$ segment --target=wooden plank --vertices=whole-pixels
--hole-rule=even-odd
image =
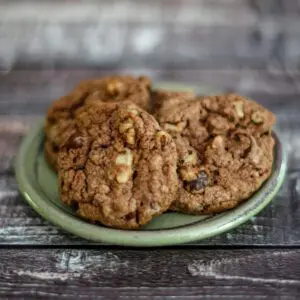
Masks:
[[[264,68],[281,65],[298,70],[299,64],[299,2],[290,0],[286,1],[208,0],[182,0],[178,1],[158,0],[153,3],[145,0],[115,1],[79,2],[70,4],[63,1],[50,2],[25,1],[4,2],[0,4],[0,70],[9,70],[16,66],[21,67],[55,67],[59,66],[70,67],[78,66],[101,67],[142,67],[161,66],[209,68]]]
[[[141,22],[156,23],[161,22],[165,23],[198,24],[209,26],[219,25],[232,26],[250,26],[255,25],[258,19],[262,16],[284,16],[288,15],[290,18],[297,17],[300,10],[299,1],[289,0],[266,0],[262,1],[256,0],[181,0],[174,1],[164,0],[157,0],[151,4],[146,0],[123,0],[76,2],[71,5],[62,0],[56,1],[33,1],[16,0],[6,2],[2,1],[0,5],[0,16],[1,22],[59,22],[63,23],[74,22],[83,23],[88,21],[93,22]],[[233,16],[235,18],[233,23],[232,20]]]
[[[279,69],[261,70],[241,69],[243,70],[233,70],[229,68],[219,70],[205,69],[207,70],[185,68],[181,69],[169,67],[164,69],[163,67],[157,68],[153,67],[149,68],[123,68],[101,69],[83,69],[59,70],[49,69],[39,71],[35,70],[15,70],[11,72],[7,72],[0,73],[0,102],[18,103],[22,102],[31,103],[45,103],[48,105],[50,101],[70,91],[80,80],[99,77],[115,73],[139,75],[144,74],[150,76],[154,82],[165,81],[176,81],[199,86],[209,87],[213,90],[218,91],[228,90],[246,94],[283,95],[294,95],[300,93],[300,72]],[[1,115],[5,113],[5,108],[0,110]]]
[[[14,159],[16,155],[22,139],[32,125],[35,124],[40,117],[36,116],[31,116],[27,115],[22,117],[14,115],[14,117],[10,117],[2,116],[0,119],[0,176],[8,175],[13,173]],[[0,191],[1,194],[1,188]]]
[[[300,13],[300,8],[299,1],[289,0],[266,0],[262,1],[258,0],[252,0],[250,1],[249,2],[249,6],[253,8],[253,10],[263,15],[267,14],[279,16],[286,15],[295,16]]]
[[[230,16],[236,16],[235,25],[248,25],[254,23],[256,10],[252,9],[247,0],[218,0],[182,0],[176,1],[162,0],[158,0],[152,3],[146,0],[113,0],[109,1],[99,1],[77,2],[70,4],[63,1],[45,1],[41,3],[40,1],[19,1],[0,3],[0,22],[72,22],[83,23],[88,21],[93,22],[137,22],[160,23],[158,22],[171,23],[178,22],[182,24],[225,25],[233,25],[229,20]]]
[[[82,24],[67,24],[59,26],[54,24],[5,24],[0,27],[1,44],[7,45],[2,50],[3,65],[2,69],[10,69],[14,67],[28,68],[75,67],[95,67],[99,68],[116,67],[164,67],[171,66],[175,67],[204,68],[246,68],[259,69],[278,65],[278,61],[283,64],[298,58],[299,54],[296,47],[293,51],[285,52],[285,36],[296,39],[300,35],[284,33],[281,25],[275,27],[276,20],[251,27],[217,27],[183,26],[179,24],[168,25],[160,24],[118,24],[105,23],[100,25],[96,23]],[[292,26],[296,27],[300,24],[295,21]],[[275,30],[269,31],[270,26]]]
[[[300,295],[300,250],[233,250],[187,249],[183,252],[177,249],[143,250],[126,250],[105,248],[96,250],[62,249],[0,249],[0,294],[1,298],[12,297],[33,298],[37,299],[54,298],[75,299],[83,298],[116,299],[116,297],[132,297],[158,299],[206,299],[210,298],[223,299],[272,299],[280,297],[282,299],[297,299]]]
[[[279,32],[271,32],[272,38],[261,35],[259,41],[255,37],[255,32],[254,28],[232,27],[209,27],[205,28],[194,26],[184,26],[177,24],[168,26],[163,24],[124,24],[120,23],[114,24],[109,23],[51,24],[34,24],[30,23],[20,24],[9,24],[0,25],[0,42],[6,46],[2,48],[3,68],[9,69],[16,65],[23,68],[38,67],[82,67],[86,66],[103,67],[122,66],[127,67],[176,66],[199,67],[203,68],[207,67],[222,68],[227,66],[238,67],[261,68],[269,63],[272,49],[278,47],[276,36]]]
[[[0,22],[0,44],[4,46],[0,47],[0,69],[9,70],[15,67],[29,68],[82,67],[95,67],[99,68],[118,67],[132,67],[136,68],[170,66],[180,68],[225,68],[229,66],[236,69],[243,68],[261,69],[281,65],[293,67],[293,63],[299,59],[298,38],[299,40],[299,17],[264,17],[254,22],[249,26],[240,26],[238,22],[234,24],[231,20],[239,19],[239,12],[225,16],[229,23],[224,25],[185,24],[180,22],[170,13],[174,19],[173,23],[163,23],[163,15],[160,21],[150,23],[145,21],[123,23],[121,22],[97,21],[55,23],[49,22]],[[213,15],[210,20],[215,20]]]

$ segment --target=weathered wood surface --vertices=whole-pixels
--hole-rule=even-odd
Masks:
[[[27,299],[46,299],[50,298],[87,299],[97,298],[102,299],[109,299],[137,297],[145,299],[279,299],[300,299],[300,250],[296,249],[271,251],[267,249],[245,250],[187,249],[183,251],[176,249],[144,250],[98,249],[89,250],[71,249],[15,249],[5,248],[0,250],[0,298],[8,297]]]
[[[278,126],[290,155],[290,166],[286,182],[283,188],[274,200],[272,204],[257,216],[238,228],[214,238],[199,242],[202,245],[300,245],[300,224],[299,220],[300,210],[300,190],[299,186],[300,174],[300,156],[298,151],[299,141],[298,131],[300,127],[299,110],[299,83],[300,73],[295,72],[291,73],[284,71],[263,71],[245,70],[239,71],[225,70],[221,71],[205,70],[198,71],[192,70],[179,71],[149,70],[134,70],[138,73],[145,72],[152,75],[154,79],[176,80],[205,85],[215,85],[218,89],[235,90],[247,95],[251,95],[274,111],[278,117]],[[0,244],[5,245],[19,244],[32,245],[81,245],[89,243],[81,239],[65,233],[42,219],[28,206],[20,195],[18,191],[13,172],[13,159],[18,150],[22,136],[26,134],[30,126],[40,119],[51,101],[68,90],[81,79],[102,75],[106,72],[82,70],[56,71],[15,71],[11,73],[3,73],[0,77]],[[120,70],[125,72],[130,70]]]
[[[156,67],[205,68],[265,68],[282,65],[291,69],[298,69],[300,56],[299,21],[299,2],[292,0],[251,0],[199,0],[179,0],[175,1],[163,0],[151,1],[143,0],[107,1],[68,1],[5,1],[0,4],[0,69],[9,70],[17,66],[32,67],[82,66],[103,67]]]

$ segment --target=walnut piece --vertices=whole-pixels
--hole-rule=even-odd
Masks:
[[[133,120],[131,119],[127,119],[126,121],[120,124],[119,128],[119,132],[122,133],[123,133],[129,129],[133,127]]]
[[[185,127],[186,126],[186,122],[180,122],[175,125],[174,124],[166,123],[164,125],[164,129],[168,131],[174,132],[178,132],[178,133],[182,132],[182,131]]]
[[[164,129],[170,131],[178,132],[178,129],[176,125],[168,123],[164,124]]]
[[[132,166],[133,158],[131,150],[127,148],[125,148],[124,151],[126,153],[122,153],[117,156],[115,161],[116,165],[121,165]]]
[[[106,87],[107,91],[110,95],[116,95],[120,94],[125,90],[125,86],[121,81],[117,80],[114,79],[109,82]]]
[[[127,148],[126,147],[124,153],[119,154],[116,158],[115,163],[118,168],[116,179],[119,183],[125,183],[130,179],[132,172],[132,168],[133,158],[131,150]]]
[[[124,135],[125,138],[128,144],[133,145],[135,144],[135,140],[136,134],[134,127],[134,123],[132,119],[129,118],[124,121],[124,122],[119,125],[119,132]]]
[[[117,173],[116,180],[120,183],[126,183],[129,179],[131,175],[131,170],[128,169],[127,171],[127,169],[123,171],[118,174]]]
[[[263,152],[262,150],[258,145],[255,138],[252,136],[250,136],[251,142],[251,149],[247,156],[254,165],[259,165],[263,156]]]
[[[243,108],[244,106],[243,102],[239,101],[235,102],[233,104],[236,112],[239,118],[244,118],[244,110]]]
[[[197,158],[197,153],[195,151],[189,150],[187,155],[184,156],[182,163],[182,165],[194,165],[196,164],[198,159]]]
[[[134,145],[135,143],[135,137],[136,133],[134,128],[130,128],[127,132],[126,136],[126,140],[128,144]]]
[[[140,116],[140,112],[134,108],[130,107],[126,110],[129,112],[133,113],[133,114],[138,116],[139,114]]]
[[[251,118],[253,122],[253,123],[258,124],[260,124],[264,123],[264,117],[262,112],[258,111],[257,111],[253,113],[251,117]]]
[[[194,170],[196,169],[189,166],[184,166],[180,168],[179,173],[182,180],[187,181],[192,181],[197,179],[197,170]]]
[[[161,145],[159,146],[163,147],[171,141],[171,138],[169,134],[164,131],[158,131],[156,134],[156,141],[157,145]]]

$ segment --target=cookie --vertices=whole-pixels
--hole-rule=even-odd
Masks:
[[[152,100],[155,112],[163,108],[164,107],[169,107],[173,105],[176,105],[181,102],[188,101],[196,99],[196,93],[191,91],[168,91],[161,89],[157,89],[152,92]]]
[[[109,227],[132,229],[138,228],[168,209],[175,198],[178,187],[176,146],[169,134],[162,130],[155,119],[144,110],[131,103],[117,104],[113,103],[105,104],[94,102],[84,106],[76,112],[75,121],[75,126],[69,131],[59,152],[58,161],[58,169],[60,188],[60,193],[62,201],[69,205],[74,204],[78,206],[77,215],[91,221],[97,221]]]
[[[221,135],[211,138],[199,152],[190,150],[186,156],[180,161],[179,165],[180,187],[177,199],[172,205],[171,209],[177,211],[194,214],[219,213],[235,207],[241,202],[250,197],[263,183],[270,175],[272,170],[274,139],[269,135],[264,135],[259,138],[253,136],[247,132],[236,130],[231,133],[228,137]]]
[[[45,156],[51,166],[55,169],[58,149],[62,143],[62,133],[68,129],[72,124],[74,119],[74,115],[78,109],[87,103],[96,101],[97,102],[115,102],[130,101],[147,110],[150,109],[150,96],[151,82],[149,78],[144,76],[136,78],[129,76],[111,76],[106,78],[82,81],[73,91],[57,100],[52,104],[48,111],[46,120],[45,129],[46,140],[45,147]]]
[[[245,97],[235,94],[225,94],[216,96],[204,97],[201,102],[203,107],[208,113],[207,121],[206,125],[213,135],[226,133],[233,128],[241,128],[246,129],[253,134],[258,135],[271,132],[272,127],[275,123],[276,119],[274,114],[256,102]]]
[[[195,214],[220,212],[234,207],[254,193],[269,176],[272,169],[274,140],[270,134],[275,118],[273,114],[255,102],[234,94],[223,95],[199,98],[193,101],[177,101],[176,105],[164,106],[156,111],[157,118],[163,129],[170,133],[175,141],[178,154],[178,174],[180,181],[180,186],[177,198],[171,208],[178,211]]]

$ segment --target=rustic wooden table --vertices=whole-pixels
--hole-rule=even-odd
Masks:
[[[74,13],[67,14],[71,6],[56,6],[50,0],[44,8],[37,2],[29,9],[24,3],[20,7],[5,1],[0,6],[0,298],[58,299],[97,298],[109,299],[133,297],[165,299],[177,298],[186,299],[214,298],[219,299],[299,299],[300,295],[300,130],[299,13],[299,3],[295,1],[199,0],[172,1],[159,0],[155,2],[143,0],[119,1],[113,0],[100,4],[91,3],[72,6]],[[171,80],[211,86],[219,90],[233,90],[256,99],[276,113],[278,118],[277,126],[289,151],[289,168],[285,184],[272,203],[265,210],[242,226],[216,237],[188,245],[157,249],[133,249],[93,244],[64,232],[43,219],[29,207],[18,191],[14,175],[13,162],[22,138],[43,115],[50,102],[67,91],[81,79],[103,75],[112,72],[145,73],[157,80]],[[38,14],[39,22],[34,19]]]
[[[58,71],[15,71],[1,75],[0,86],[0,230],[0,296],[30,297],[39,298],[63,296],[67,298],[77,297],[90,298],[97,296],[105,298],[114,298],[118,296],[170,297],[195,298],[209,296],[228,298],[248,296],[252,299],[257,297],[283,295],[294,297],[300,296],[300,194],[299,167],[300,163],[298,131],[300,127],[298,90],[295,84],[298,75],[292,78],[286,72],[246,71],[169,71],[173,80],[185,78],[190,79],[196,83],[209,84],[210,77],[225,89],[240,89],[237,85],[241,80],[251,80],[256,93],[245,89],[244,93],[253,96],[276,113],[278,117],[278,126],[284,141],[288,144],[290,156],[290,165],[286,182],[273,203],[257,216],[238,228],[214,238],[184,246],[160,249],[134,249],[97,245],[68,234],[45,221],[30,208],[18,191],[14,176],[13,159],[18,150],[21,139],[28,131],[29,127],[40,119],[53,98],[67,90],[80,79],[102,75],[105,73],[93,70],[62,70]],[[166,78],[165,71],[156,70],[151,73],[158,80]]]

